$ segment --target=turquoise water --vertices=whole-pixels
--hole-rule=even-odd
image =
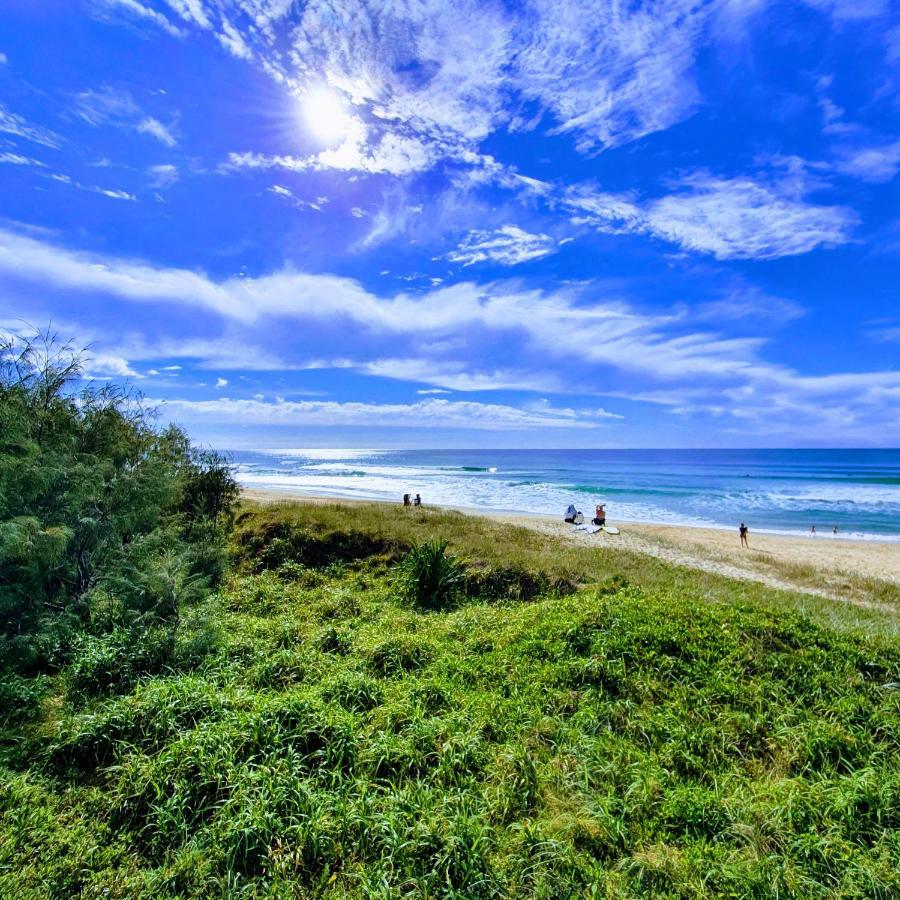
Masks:
[[[606,502],[609,520],[634,521],[734,528],[742,520],[753,530],[805,534],[815,525],[819,534],[832,539],[832,527],[838,527],[838,536],[900,541],[900,450],[609,451],[603,450],[294,450],[235,451],[231,454],[239,480],[246,486],[353,498],[399,500],[404,493],[421,493],[424,503],[561,516],[570,501],[587,513],[599,502]]]

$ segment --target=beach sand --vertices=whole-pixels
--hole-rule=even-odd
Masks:
[[[900,585],[900,543],[838,539],[829,534],[807,537],[750,533],[750,549],[741,549],[737,530],[657,525],[609,520],[621,530],[619,535],[581,533],[555,517],[517,514],[482,509],[458,508],[460,512],[494,518],[572,543],[619,547],[659,558],[672,563],[732,577],[749,579],[783,589],[797,590],[866,603],[872,588],[869,578]],[[258,502],[338,503],[351,505],[366,502],[335,497],[303,495],[289,491],[245,489],[242,497]]]

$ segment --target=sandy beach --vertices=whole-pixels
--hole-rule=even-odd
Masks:
[[[828,534],[806,537],[750,533],[750,549],[741,549],[737,530],[670,526],[609,520],[620,529],[620,535],[588,534],[576,530],[553,516],[519,515],[483,509],[457,508],[462,513],[500,519],[569,542],[603,546],[615,546],[660,558],[672,563],[732,577],[750,579],[778,588],[797,590],[866,603],[871,591],[870,578],[900,585],[900,543],[837,539]],[[338,503],[354,505],[363,501],[326,496],[314,496],[270,489],[245,489],[242,496],[256,502]]]

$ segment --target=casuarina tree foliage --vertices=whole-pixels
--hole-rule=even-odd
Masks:
[[[221,576],[225,562],[224,542],[238,490],[225,460],[216,453],[195,448],[179,427],[157,428],[154,415],[133,392],[112,385],[94,386],[83,377],[82,356],[47,333],[33,339],[7,338],[0,345],[0,667],[36,670],[61,663],[87,635],[129,634],[136,643],[150,631],[174,631],[180,606],[203,592]]]

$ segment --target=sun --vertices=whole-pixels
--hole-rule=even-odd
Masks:
[[[302,99],[303,116],[309,131],[320,141],[327,144],[339,143],[349,137],[356,129],[357,121],[349,111],[344,98],[338,93],[327,88],[316,88],[307,93]]]

